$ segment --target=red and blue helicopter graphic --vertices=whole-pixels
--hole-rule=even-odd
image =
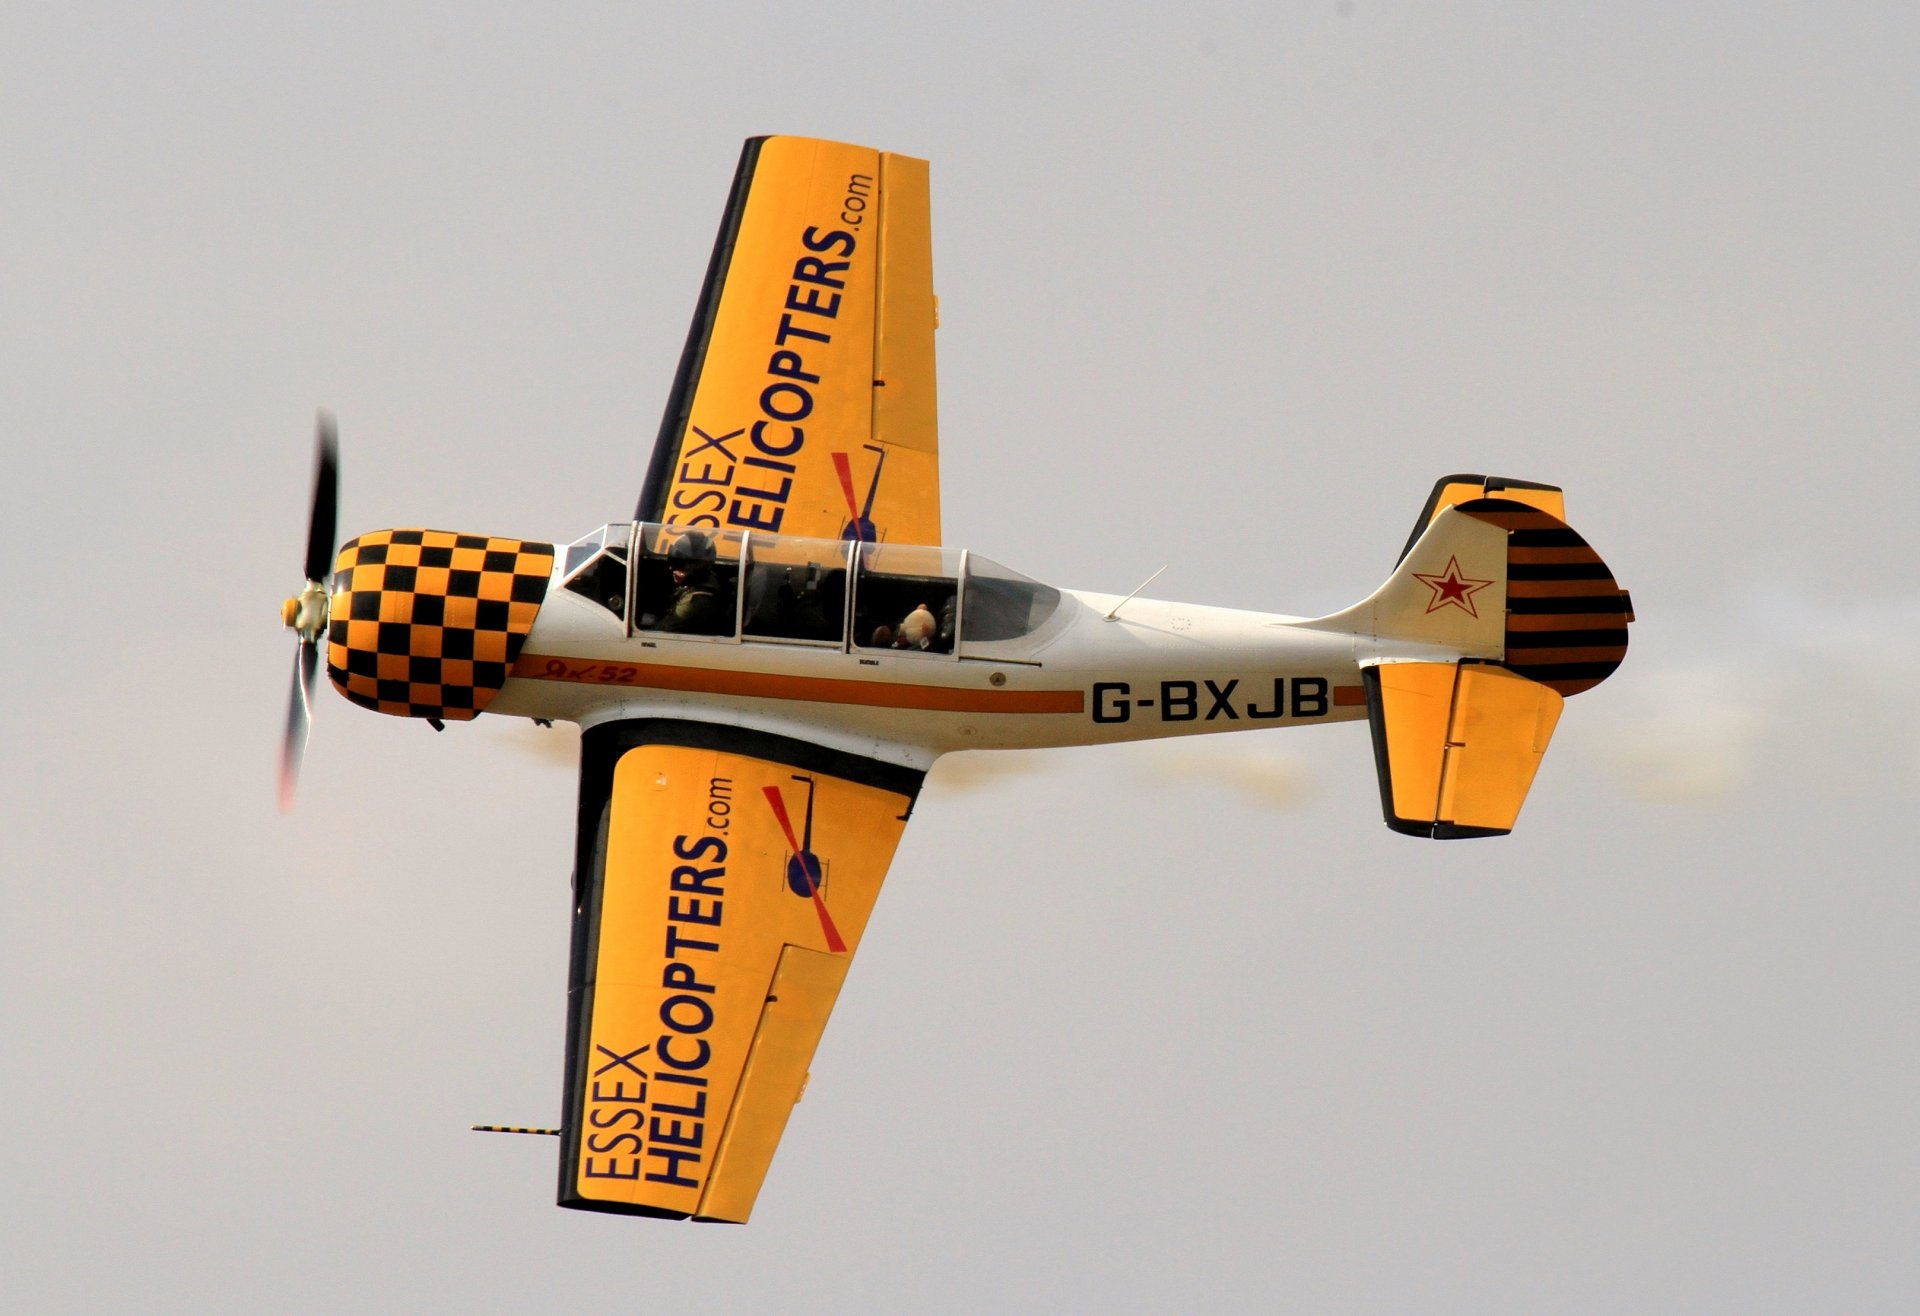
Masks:
[[[824,878],[822,861],[811,849],[813,827],[815,782],[813,776],[796,774],[793,779],[806,784],[806,798],[803,831],[797,838],[780,787],[768,786],[762,788],[774,815],[790,847],[790,853],[785,866],[785,881],[790,891],[797,896],[811,899],[818,915],[829,950],[844,954],[846,946],[835,926],[822,896]]]
[[[863,543],[877,543],[877,533],[871,516],[886,456],[884,446],[866,443],[865,448],[879,455],[863,504],[856,501],[850,453],[836,451],[830,454],[850,514],[850,518],[841,531],[841,539]]]

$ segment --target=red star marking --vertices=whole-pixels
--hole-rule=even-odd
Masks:
[[[1461,575],[1456,556],[1450,556],[1446,571],[1442,574],[1412,573],[1433,591],[1432,599],[1425,611],[1429,613],[1446,606],[1457,606],[1476,619],[1478,615],[1472,596],[1493,583],[1491,579],[1473,579]]]

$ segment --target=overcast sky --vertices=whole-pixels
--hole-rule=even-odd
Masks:
[[[1920,608],[1910,527],[1920,460],[1920,19],[1904,4],[1018,5],[955,10],[823,2],[781,6],[8,5],[0,11],[0,439],[5,458],[4,854],[0,929],[0,1305],[15,1311],[714,1311],[1911,1312],[1920,1302],[1920,986],[1912,811],[1920,786]],[[553,1143],[469,1134],[471,1123],[551,1124],[560,1109],[573,782],[569,736],[486,719],[441,735],[322,696],[298,813],[277,815],[272,781],[292,649],[275,609],[299,585],[316,407],[340,416],[343,533],[398,524],[564,540],[631,511],[742,138],[767,131],[841,138],[932,161],[946,537],[1058,585],[1123,592],[1165,563],[1155,595],[1302,614],[1336,610],[1383,580],[1434,476],[1463,469],[1551,481],[1637,602],[1633,653],[1612,682],[1573,701],[1514,836],[1437,846],[1386,831],[1360,726],[942,764],[930,780],[750,1226],[700,1227],[557,1211]]]

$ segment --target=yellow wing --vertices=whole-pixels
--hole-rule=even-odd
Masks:
[[[583,757],[559,1204],[569,1208],[741,1222],[747,1219],[891,860],[923,774],[784,738],[698,722],[613,723],[586,732]]]
[[[860,147],[801,138],[767,137],[747,142],[638,507],[637,520],[934,545],[940,542],[932,270],[926,162]]]

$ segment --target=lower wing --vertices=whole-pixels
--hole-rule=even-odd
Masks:
[[[750,1211],[872,909],[923,774],[791,739],[703,723],[661,720],[613,723],[588,730],[583,745],[559,1204],[578,1209],[744,1222]]]

